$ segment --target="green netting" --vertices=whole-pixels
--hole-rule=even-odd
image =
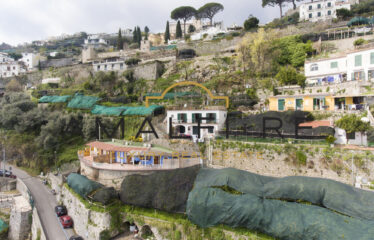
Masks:
[[[116,190],[112,187],[108,187],[106,188],[102,188],[98,190],[93,194],[92,199],[97,202],[99,202],[105,205],[109,204],[110,203],[115,199],[118,199],[118,194]]]
[[[67,179],[67,182],[70,188],[71,188],[77,193],[81,196],[85,198],[91,193],[96,190],[103,187],[103,185],[94,181],[89,180],[88,178],[79,174],[74,173],[70,173]]]
[[[301,177],[272,178],[234,169],[201,169],[197,177],[193,189],[189,196],[187,204],[187,213],[190,220],[202,227],[207,227],[219,224],[224,224],[234,227],[244,227],[263,232],[280,239],[373,239],[374,228],[374,193],[357,189],[345,184],[325,179]],[[304,204],[298,202],[308,202]]]
[[[39,103],[64,103],[68,102],[68,100],[72,97],[69,95],[65,95],[67,96],[44,96],[39,99]]]
[[[3,233],[1,232],[8,228],[8,224],[6,223],[1,219],[0,220],[0,233]]]
[[[164,99],[174,99],[176,97],[193,96],[201,96],[201,95],[195,92],[169,92],[165,94]],[[161,93],[147,93],[146,96],[161,96]]]
[[[74,98],[70,100],[67,107],[69,108],[84,109],[92,109],[95,104],[100,100],[98,97],[90,96],[85,96],[82,94],[79,93],[75,94]]]
[[[152,105],[148,107],[143,106],[135,107],[128,107],[125,112],[122,113],[123,116],[135,115],[140,116],[147,116],[153,114],[155,111],[162,110],[164,106]]]
[[[119,116],[129,107],[109,107],[97,105],[95,105],[91,112],[92,114],[99,115],[115,116]]]

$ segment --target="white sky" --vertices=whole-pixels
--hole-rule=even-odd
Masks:
[[[70,34],[82,31],[89,33],[111,33],[118,32],[119,28],[129,28],[133,29],[135,25],[139,25],[143,30],[146,25],[150,28],[151,32],[164,32],[166,21],[169,20],[170,12],[177,7],[187,5],[197,8],[213,0],[0,0],[0,43],[5,42],[12,45],[37,40],[45,39],[50,36],[57,36],[63,33]],[[234,23],[241,25],[248,16],[252,14],[260,19],[260,23],[266,23],[279,16],[279,9],[275,7],[262,8],[261,4],[262,0],[215,0],[224,5],[225,9],[224,11],[216,15],[215,20],[223,20],[226,27]]]

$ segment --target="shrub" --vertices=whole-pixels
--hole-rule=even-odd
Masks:
[[[356,40],[355,40],[353,44],[355,47],[360,46],[366,43],[367,41],[361,38],[360,38]]]
[[[305,153],[299,150],[297,151],[296,152],[296,158],[299,164],[304,165],[306,165],[307,157]]]
[[[250,16],[247,20],[245,20],[244,24],[244,28],[246,31],[250,31],[249,30],[257,28],[259,23],[259,19],[253,16]]]
[[[137,58],[130,58],[126,60],[125,59],[125,64],[128,65],[137,65],[141,60]]]
[[[326,142],[329,144],[333,144],[336,140],[336,138],[334,136],[330,135],[326,138]]]

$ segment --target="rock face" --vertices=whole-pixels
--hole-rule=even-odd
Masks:
[[[148,208],[153,208],[170,212],[185,212],[188,195],[192,188],[197,174],[200,168],[198,165],[193,167],[173,170],[160,171],[146,176],[142,175],[135,175],[127,176],[123,181],[121,187],[120,198],[123,203]]]

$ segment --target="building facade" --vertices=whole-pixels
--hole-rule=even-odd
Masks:
[[[14,76],[18,76],[20,73],[24,72],[24,69],[22,68],[22,64],[21,64],[13,59],[14,58],[9,57],[8,54],[2,53],[0,53],[0,78],[5,78]]]
[[[38,67],[39,62],[46,60],[46,58],[41,56],[39,53],[22,53],[22,58],[19,60],[22,61],[24,63],[28,71],[31,71]]]
[[[345,8],[349,10],[351,9],[351,3],[347,0],[325,0],[313,1],[313,0],[310,2],[301,4],[299,8],[299,11],[300,21],[310,21],[314,22],[319,21],[324,21],[330,19],[336,18],[336,10],[338,9]]]
[[[93,34],[95,35],[89,35],[86,40],[85,38],[84,45],[84,47],[88,47],[90,46],[94,48],[103,48],[108,46],[108,41],[107,41],[104,39],[98,34]]]
[[[93,61],[93,67],[94,71],[98,72],[99,71],[124,71],[127,69],[127,65],[125,63],[125,58],[113,57],[112,58],[108,58],[100,60]]]
[[[349,81],[370,82],[374,82],[374,47],[369,49],[363,49],[355,50],[344,55],[340,57],[311,61],[307,61],[304,66],[305,74],[306,78],[306,83],[308,86],[338,83]]]
[[[226,108],[217,106],[208,106],[202,109],[182,108],[175,108],[167,109],[167,116],[166,125],[168,135],[170,132],[169,126],[171,118],[172,126],[174,130],[173,134],[177,136],[190,136],[194,139],[197,139],[198,135],[198,117],[206,118],[210,118],[210,120],[201,120],[201,126],[206,128],[201,129],[200,136],[202,138],[210,138],[216,136],[218,133],[224,126],[227,116],[227,112]]]

